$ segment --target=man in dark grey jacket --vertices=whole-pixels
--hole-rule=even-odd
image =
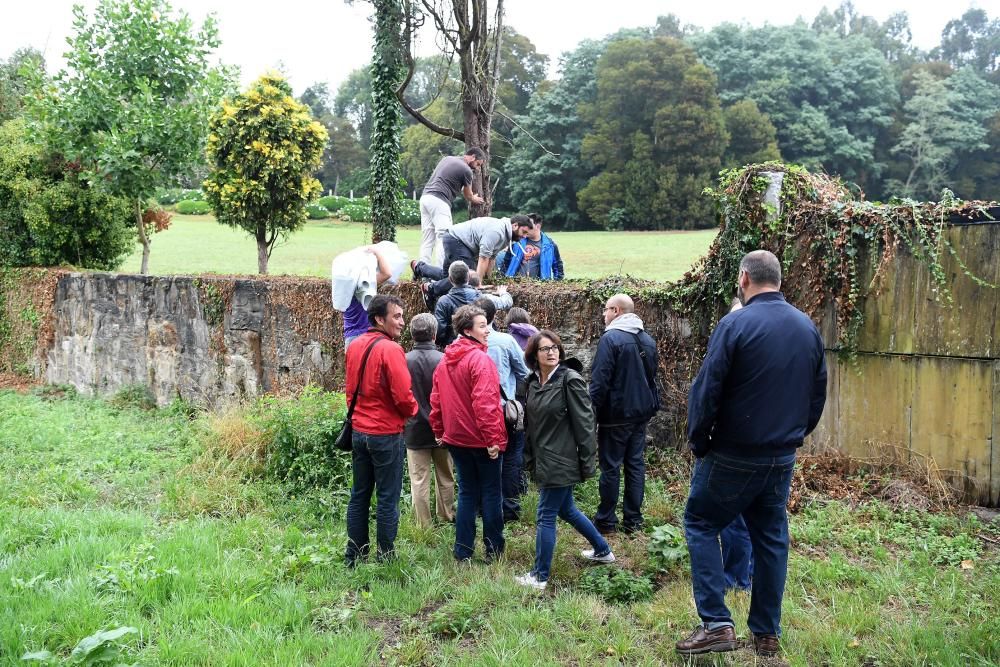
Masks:
[[[415,344],[413,348],[406,356],[407,364],[412,380],[412,391],[418,405],[418,413],[407,422],[404,433],[414,513],[418,525],[426,527],[431,524],[431,516],[429,498],[431,463],[434,467],[436,487],[436,513],[439,520],[450,522],[454,520],[454,477],[451,459],[446,448],[438,445],[429,424],[430,400],[433,373],[444,355],[434,345],[438,321],[428,313],[420,313],[411,320],[410,331]]]
[[[470,270],[466,264],[460,261],[455,261],[448,268],[448,279],[452,289],[435,304],[434,314],[438,325],[437,342],[439,346],[444,347],[450,344],[457,337],[452,327],[452,316],[459,307],[475,302],[480,296],[480,292],[469,285]]]
[[[605,534],[617,530],[616,508],[619,494],[621,471],[624,467],[623,531],[630,532],[640,531],[643,521],[641,510],[644,495],[645,466],[644,457],[647,423],[661,406],[655,378],[658,362],[655,341],[645,332],[642,320],[635,314],[633,300],[626,294],[616,294],[609,299],[604,310],[606,329],[600,340],[592,366],[589,391],[598,423],[598,451],[601,474],[599,483],[600,501],[594,520],[595,526]]]
[[[756,654],[775,655],[779,649],[781,606],[787,570],[789,538],[786,508],[797,449],[819,422],[825,402],[827,383],[824,344],[811,318],[786,302],[781,291],[781,266],[774,254],[760,249],[746,255],[741,262],[738,280],[743,308],[724,316],[712,334],[703,365],[691,388],[688,403],[688,439],[696,460],[684,517],[686,539],[691,558],[693,592],[701,623],[692,635],[675,645],[681,655],[733,650],[738,646],[732,616],[725,603],[725,579],[719,537],[721,531],[742,515],[753,549],[754,567],[748,625]]]

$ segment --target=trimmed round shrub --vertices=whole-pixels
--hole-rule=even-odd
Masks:
[[[318,219],[325,219],[330,217],[330,211],[325,206],[318,204],[311,204],[306,206],[306,211],[309,219],[317,220]]]
[[[405,199],[400,202],[400,216],[398,224],[406,226],[409,225],[420,225],[420,211],[419,202],[408,199]]]
[[[319,199],[317,203],[325,207],[329,212],[337,212],[346,205],[352,202],[351,198],[340,196],[324,196]]]
[[[367,203],[355,203],[349,204],[340,209],[339,213],[341,219],[353,222],[370,222],[371,218],[371,212],[370,205]]]
[[[177,203],[176,209],[178,214],[187,215],[203,215],[212,213],[211,207],[208,202],[195,200],[182,200]]]

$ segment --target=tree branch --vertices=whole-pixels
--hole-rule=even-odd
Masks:
[[[419,110],[414,108],[405,98],[405,91],[412,79],[415,69],[415,62],[408,43],[403,55],[407,68],[406,76],[396,89],[395,94],[397,99],[406,111],[416,120],[435,133],[465,142],[465,134],[452,128],[439,125],[428,118]],[[408,32],[407,38],[411,37]]]
[[[554,157],[558,157],[561,155],[551,151],[522,126],[509,116],[498,110],[494,110],[495,114],[502,117],[520,130],[540,148],[546,153]]]

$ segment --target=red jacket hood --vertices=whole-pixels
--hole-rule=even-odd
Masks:
[[[471,338],[459,335],[454,341],[445,348],[443,363],[453,367],[459,363],[475,350],[479,350],[485,353],[488,350],[487,345],[481,343]]]

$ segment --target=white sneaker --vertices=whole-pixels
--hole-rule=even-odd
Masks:
[[[607,554],[600,556],[595,556],[595,549],[587,549],[582,551],[581,552],[581,556],[586,559],[594,562],[605,563],[613,563],[617,560],[613,553],[610,550]]]
[[[532,588],[540,591],[545,589],[547,585],[547,581],[539,581],[533,573],[529,573],[524,575],[515,577],[515,581],[520,585]]]

